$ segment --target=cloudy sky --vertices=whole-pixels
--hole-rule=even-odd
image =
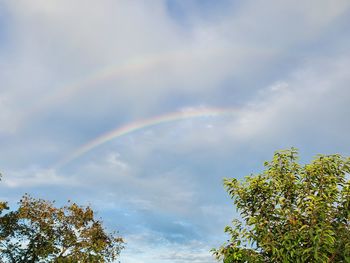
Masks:
[[[294,146],[299,149],[302,163],[319,153],[340,153],[349,156],[350,72],[350,0],[275,1],[195,0],[0,0],[0,167],[3,177],[0,187],[0,197],[14,205],[25,192],[34,196],[57,201],[60,205],[70,198],[81,204],[91,204],[110,230],[117,229],[127,243],[121,259],[123,263],[183,263],[187,262],[210,263],[215,262],[209,250],[225,242],[224,226],[230,223],[236,212],[222,186],[223,177],[241,177],[261,171],[263,162],[270,159],[274,151]]]

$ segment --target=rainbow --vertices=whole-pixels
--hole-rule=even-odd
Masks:
[[[186,49],[180,50],[170,51],[158,54],[152,54],[127,60],[126,62],[106,67],[93,72],[86,77],[81,78],[68,84],[64,85],[48,96],[40,100],[40,104],[35,105],[25,111],[18,121],[18,125],[22,124],[31,119],[31,117],[37,115],[38,112],[42,112],[45,108],[52,107],[52,105],[56,105],[61,102],[68,99],[77,93],[87,88],[95,88],[99,86],[97,84],[105,80],[121,77],[130,77],[156,67],[170,62],[185,63],[190,60],[196,58],[200,58],[204,56],[214,56],[218,54],[223,53],[226,49],[218,49],[209,51],[205,50],[195,50]]]
[[[88,74],[88,77],[83,77],[72,82],[64,85],[58,88],[52,93],[41,100],[39,104],[35,105],[26,111],[24,113],[21,117],[18,122],[22,123],[31,119],[31,117],[47,108],[62,102],[72,97],[77,93],[85,89],[97,87],[96,84],[109,79],[132,75],[147,70],[169,60],[174,60],[184,58],[183,52],[170,52],[166,55],[152,55],[129,60],[125,63],[106,67],[95,71]]]
[[[196,109],[190,109],[181,111],[173,112],[166,114],[157,116],[152,118],[144,119],[129,123],[125,125],[112,130],[92,140],[73,151],[73,152],[55,164],[51,169],[58,169],[64,166],[97,147],[112,140],[131,133],[147,128],[161,124],[166,123],[187,119],[203,117],[230,116],[234,116],[239,110],[232,108],[198,108]]]

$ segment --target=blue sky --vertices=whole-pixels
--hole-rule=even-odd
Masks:
[[[56,200],[60,205],[69,199],[93,206],[109,229],[117,229],[127,242],[121,258],[123,263],[195,262],[206,263],[215,262],[209,251],[226,240],[223,230],[236,213],[222,186],[223,177],[241,177],[262,170],[264,161],[270,159],[275,150],[296,147],[300,150],[301,160],[305,163],[318,153],[338,153],[349,155],[350,73],[350,35],[347,30],[350,20],[350,2],[346,0],[297,1],[161,0],[144,1],[110,0],[90,1],[2,0],[0,6],[0,167],[3,177],[0,187],[1,198],[13,204],[26,192],[36,197]],[[209,108],[235,109],[236,113],[229,116],[206,116],[170,122],[144,128],[109,141],[61,167],[53,168],[55,164],[83,145],[115,128],[168,113]]]

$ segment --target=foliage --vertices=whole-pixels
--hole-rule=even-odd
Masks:
[[[55,262],[59,263],[82,262],[86,263],[91,262],[111,262],[117,259],[123,246],[123,240],[115,235],[106,233],[102,225],[101,221],[95,219],[93,210],[89,207],[82,207],[74,203],[57,209],[52,202],[40,199],[35,199],[26,194],[20,201],[18,210],[9,212],[0,217],[0,261],[5,263],[9,262],[13,263],[36,262]]]
[[[0,201],[0,217],[2,213],[4,210],[5,210],[9,209],[6,202],[4,202]],[[0,181],[2,176],[2,175],[0,172]]]
[[[298,152],[293,148],[289,150],[276,152],[272,161],[264,163],[266,168],[261,174],[248,176],[242,182],[235,179],[225,179],[224,184],[242,218],[242,222],[234,219],[233,226],[228,226],[225,230],[231,237],[228,243],[213,251],[217,259],[223,259],[223,263],[244,262],[350,262],[350,182],[349,178],[350,166],[350,158],[346,158],[339,155],[318,155],[310,164],[302,165],[297,163]]]

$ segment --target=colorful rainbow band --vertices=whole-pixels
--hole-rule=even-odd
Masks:
[[[233,115],[237,113],[237,109],[230,108],[226,109],[218,108],[201,108],[195,109],[174,112],[158,116],[129,123],[125,125],[112,130],[102,135],[83,145],[61,160],[52,167],[54,169],[58,169],[64,166],[78,158],[88,152],[94,149],[107,142],[117,138],[134,132],[142,129],[165,123],[187,119],[202,117],[213,117],[227,115]]]

